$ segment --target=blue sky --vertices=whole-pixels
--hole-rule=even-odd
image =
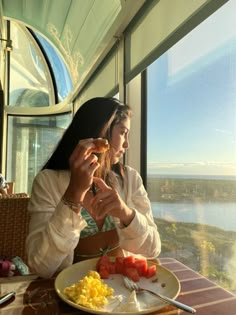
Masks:
[[[149,67],[148,74],[148,173],[165,174],[236,175],[236,35],[234,17],[236,10],[236,1],[232,0],[218,10],[214,15],[201,24]]]

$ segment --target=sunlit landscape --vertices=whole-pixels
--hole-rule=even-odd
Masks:
[[[151,200],[153,213],[162,238],[162,257],[174,257],[204,275],[230,290],[236,292],[235,274],[236,270],[236,211],[236,102],[235,77],[236,61],[235,49],[236,45],[236,33],[234,25],[235,1],[230,1],[199,25],[156,60],[148,69],[148,109],[147,132],[148,136],[147,175],[147,190]]]

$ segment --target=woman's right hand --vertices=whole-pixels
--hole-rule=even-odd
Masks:
[[[100,165],[97,156],[92,152],[96,152],[96,148],[93,142],[93,138],[86,139],[80,140],[71,155],[69,161],[71,175],[70,176],[70,181],[67,189],[64,195],[65,198],[70,200],[74,202],[82,202],[84,198],[86,193],[90,188],[92,184],[93,180],[94,172],[98,169]]]

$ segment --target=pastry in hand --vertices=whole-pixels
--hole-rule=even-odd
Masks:
[[[94,138],[93,142],[96,147],[95,151],[93,148],[93,150],[94,152],[99,153],[104,153],[108,150],[109,150],[110,147],[107,139],[99,138],[95,139]]]

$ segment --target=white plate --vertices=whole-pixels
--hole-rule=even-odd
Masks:
[[[126,312],[119,310],[116,308],[118,301],[118,297],[122,297],[124,300],[120,303],[124,303],[126,298],[130,296],[131,292],[124,286],[123,278],[120,274],[110,275],[109,279],[104,280],[108,285],[114,289],[114,295],[116,298],[117,303],[112,302],[112,301],[102,308],[98,310],[94,310],[75,303],[69,300],[63,293],[64,288],[68,287],[84,277],[88,272],[90,270],[96,270],[96,263],[99,258],[94,258],[71,265],[59,273],[55,281],[55,288],[57,293],[62,300],[73,307],[90,313],[99,314],[106,314],[121,315],[128,313],[129,315],[144,314],[150,313],[158,310],[166,306],[166,303],[147,293],[143,293],[137,294],[137,299],[140,304],[141,308],[139,311],[132,312]],[[160,293],[173,299],[177,297],[180,291],[180,285],[179,281],[174,274],[167,269],[157,264],[157,270],[156,275],[151,278],[147,279],[143,277],[140,278],[139,285],[143,287]],[[153,282],[156,278],[158,281]],[[149,265],[153,264],[151,261]]]

